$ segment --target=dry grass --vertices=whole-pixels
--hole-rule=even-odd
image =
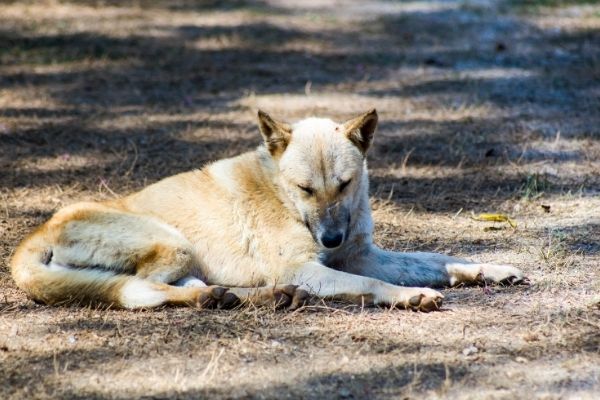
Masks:
[[[513,2],[368,2],[282,1],[86,1],[2,1],[0,17],[0,306],[0,398],[286,398],[593,398],[600,390],[600,197],[600,7],[584,1],[536,1],[533,9],[512,8]],[[20,239],[59,207],[80,199],[99,199],[130,192],[163,177],[252,148],[258,141],[253,111],[260,106],[290,120],[317,113],[341,119],[375,105],[381,114],[381,124],[370,162],[378,242],[393,249],[450,252],[480,260],[511,263],[524,269],[534,283],[531,287],[446,289],[447,311],[430,314],[357,308],[335,303],[288,314],[269,310],[205,311],[178,309],[138,312],[46,307],[29,302],[12,284],[5,262]],[[483,231],[488,224],[471,220],[471,212],[504,212],[516,218],[519,228]]]

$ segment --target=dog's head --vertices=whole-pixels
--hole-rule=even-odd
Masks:
[[[348,237],[353,216],[351,212],[357,205],[367,183],[365,160],[367,151],[371,145],[378,118],[374,109],[339,125],[330,119],[309,118],[292,125],[275,120],[260,110],[258,114],[260,130],[263,136],[266,147],[278,167],[277,183],[295,208],[317,242],[326,248],[333,249],[341,246]]]

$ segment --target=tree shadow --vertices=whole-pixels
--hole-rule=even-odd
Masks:
[[[595,238],[595,234],[600,231],[600,222],[592,221],[587,223],[570,226],[557,226],[538,230],[537,236],[541,238],[548,238],[548,246],[554,246],[553,252],[563,253],[566,255],[574,255],[593,256],[600,253],[600,244]]]
[[[423,362],[412,364],[400,362],[396,365],[391,365],[384,368],[372,368],[365,372],[353,373],[340,372],[323,374],[291,384],[272,385],[265,388],[259,388],[238,389],[241,398],[258,398],[279,399],[291,396],[298,398],[314,399],[333,398],[359,398],[385,399],[396,396],[406,395],[411,392],[422,393],[441,390],[447,379],[463,380],[470,372],[465,365],[453,365]],[[184,394],[184,398],[211,397],[211,396],[226,397],[230,392],[230,388],[221,388],[197,391],[192,390]],[[169,397],[168,392],[158,396]]]
[[[128,178],[138,182],[148,179],[153,181],[172,174],[197,168],[210,161],[231,156],[247,150],[259,143],[260,139],[226,138],[215,136],[201,137],[192,142],[181,137],[182,132],[209,130],[214,129],[247,130],[248,126],[218,121],[199,121],[182,119],[178,121],[155,123],[146,128],[104,129],[89,127],[83,122],[68,121],[63,123],[52,123],[29,129],[21,129],[10,135],[0,135],[0,166],[6,166],[2,186],[7,188],[43,186],[47,184],[65,185],[77,182],[96,182],[101,178],[112,178],[119,179],[125,173]],[[20,162],[34,162],[41,158],[54,159],[55,168],[33,169],[10,168],[16,158]],[[86,164],[75,166],[69,166],[69,160],[77,156],[86,158]]]
[[[521,20],[479,9],[468,11],[457,9],[385,16],[370,25],[372,30],[386,36],[389,48],[405,55],[398,65],[405,66],[428,66],[447,74],[415,83],[405,82],[379,89],[366,89],[360,92],[376,97],[384,96],[416,98],[433,96],[466,105],[491,104],[529,122],[552,123],[553,133],[559,131],[567,138],[600,138],[598,114],[600,103],[592,93],[600,89],[600,30],[591,28],[576,30],[545,30]],[[503,133],[485,138],[497,137],[501,140],[511,139],[511,133]],[[585,114],[585,124],[581,123],[581,116]]]
[[[145,9],[152,9],[170,11],[204,12],[219,11],[237,11],[241,10],[272,13],[277,12],[283,12],[283,10],[266,1],[258,0],[231,0],[226,2],[218,0],[63,0],[62,3],[77,5],[83,5],[93,7],[129,7]],[[10,3],[15,2],[15,0],[3,0],[2,3]]]
[[[589,111],[595,104],[581,90],[599,84],[595,73],[600,52],[597,45],[600,32],[592,30],[569,33],[549,34],[522,22],[505,18],[502,23],[494,22],[496,15],[458,9],[426,12],[413,12],[381,17],[350,29],[327,31],[309,31],[296,27],[250,22],[232,26],[183,25],[174,27],[160,27],[167,35],[155,36],[143,33],[127,37],[112,37],[105,34],[71,33],[47,35],[28,32],[2,31],[0,40],[7,43],[3,57],[8,61],[46,64],[84,60],[121,61],[117,64],[57,72],[15,72],[2,74],[0,87],[11,89],[27,85],[44,89],[76,117],[84,109],[93,114],[101,110],[110,114],[120,107],[140,107],[138,114],[160,108],[183,114],[221,105],[226,108],[248,92],[269,93],[302,93],[307,82],[332,86],[360,81],[369,73],[371,80],[388,79],[393,85],[382,89],[366,89],[361,92],[374,98],[437,96],[455,97],[466,104],[488,102],[504,108],[517,109],[525,105],[536,110],[521,117],[533,123],[546,119],[549,112],[561,109],[561,120],[552,121],[554,130],[560,130],[565,135],[597,137],[599,124],[589,120],[585,132],[576,121],[580,113]],[[447,132],[460,136],[476,131],[484,145],[519,141],[513,130],[504,126],[511,121],[492,119],[458,121],[399,121],[381,124],[381,132],[416,131]],[[435,79],[413,84],[394,85],[389,75],[401,67],[420,67],[459,72],[475,70],[523,69],[529,72],[527,76],[482,78],[468,77]],[[417,148],[413,161],[455,163],[457,157],[446,159],[443,145],[455,138],[441,135],[435,140],[414,138],[409,146]],[[196,42],[220,37],[234,38],[234,44],[217,49],[197,47]],[[221,6],[211,1],[197,3],[183,1],[174,3],[173,7],[199,11]],[[295,50],[287,46],[295,41],[322,43],[324,47],[313,50]],[[226,9],[259,5],[272,8],[262,3],[241,1],[225,7]],[[538,45],[525,53],[515,44],[513,49],[513,40]],[[14,109],[3,115],[26,117],[33,111]],[[166,2],[155,2],[148,7],[172,7]],[[419,152],[419,145],[428,146],[439,151]],[[54,116],[51,112],[39,110],[37,116]],[[466,151],[460,156],[470,161],[472,152]],[[498,37],[505,38],[503,46],[499,46]],[[393,139],[387,149],[394,149]],[[496,35],[486,34],[491,28]]]

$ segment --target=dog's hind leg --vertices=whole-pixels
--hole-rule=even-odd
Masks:
[[[406,253],[387,251],[374,247],[356,257],[351,257],[337,268],[352,273],[372,277],[397,285],[410,286],[445,287],[450,286],[489,283],[512,284],[525,283],[526,279],[520,269],[507,265],[499,265],[480,263],[475,263],[446,255],[433,253]]]
[[[126,308],[149,308],[164,304],[212,306],[230,304],[232,296],[225,296],[227,289],[218,287],[177,287],[169,284],[197,272],[197,262],[193,248],[186,238],[174,228],[153,217],[130,213],[117,208],[94,203],[82,203],[61,210],[49,221],[22,243],[11,262],[14,280],[34,299],[49,304],[56,304],[68,302],[99,303]]]

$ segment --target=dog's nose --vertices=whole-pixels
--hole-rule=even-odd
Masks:
[[[321,238],[321,243],[327,248],[335,248],[341,245],[341,244],[343,240],[343,234],[341,233],[336,232],[334,233],[325,233]]]

